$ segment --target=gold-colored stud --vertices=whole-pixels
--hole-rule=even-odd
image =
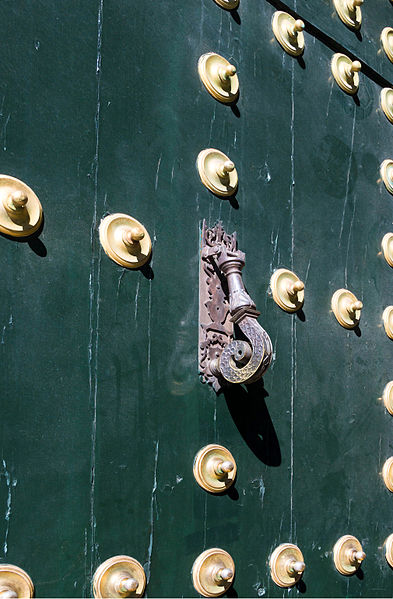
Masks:
[[[232,103],[237,100],[239,91],[239,81],[236,72],[236,67],[230,63],[223,57],[215,53],[211,52],[203,55],[199,58],[198,65],[198,71],[202,82],[209,93],[216,99],[224,103]]]
[[[363,306],[362,302],[358,300],[353,293],[345,289],[339,289],[333,294],[331,302],[331,307],[337,320],[343,328],[351,329],[355,328],[359,323]]]
[[[270,558],[270,564],[271,576],[274,582],[279,586],[285,588],[291,587],[297,583],[301,577],[305,569],[305,565],[303,555],[301,551],[296,545],[289,543],[285,543],[278,546],[273,552]]]
[[[198,593],[205,597],[217,597],[222,595],[227,592],[233,582],[235,574],[235,565],[233,560],[229,553],[219,548],[213,548],[205,551],[196,558],[192,568],[192,578],[194,587]]]
[[[382,317],[385,330],[385,331],[387,335],[390,339],[393,339],[393,306],[391,305],[392,306],[388,306],[384,309]]]
[[[389,491],[393,492],[393,457],[389,457],[385,462],[383,466],[382,473],[382,475],[385,485]]]
[[[106,254],[114,261],[118,264],[126,268],[136,269],[144,265],[150,258],[152,246],[150,237],[144,226],[134,218],[125,214],[118,213],[107,216],[102,220],[99,228],[100,242]]]
[[[5,598],[31,598],[34,594],[34,585],[29,575],[21,568],[17,566],[9,564],[0,564],[0,597]]]
[[[7,175],[0,175],[0,232],[13,237],[26,237],[36,232],[41,227],[43,216],[41,204],[37,196],[30,187],[18,179]]]
[[[362,20],[361,6],[364,0],[333,0],[337,12],[339,17],[344,24],[350,28],[356,30],[360,28]]]
[[[381,107],[385,115],[390,122],[393,123],[393,88],[382,88],[380,95],[380,101]]]
[[[380,172],[381,176],[386,188],[389,193],[393,194],[393,160],[389,159],[385,159],[382,163],[380,167]]]
[[[359,86],[359,72],[361,69],[361,63],[357,60],[353,61],[347,56],[340,53],[333,54],[331,65],[331,70],[336,82],[343,91],[351,95],[353,95],[357,93]]]
[[[384,51],[390,61],[393,62],[393,28],[389,27],[385,27],[382,31],[380,37]]]
[[[233,483],[236,477],[236,473],[237,469],[235,460],[229,450],[220,445],[215,444],[211,444],[202,448],[196,455],[194,460],[193,471],[195,479],[202,488],[212,493],[219,493],[228,489]]]
[[[393,381],[389,381],[386,385],[383,391],[382,398],[385,407],[390,414],[393,415]]]
[[[302,308],[304,301],[304,284],[295,273],[289,270],[283,268],[275,271],[271,276],[270,283],[274,301],[285,311],[292,313]]]
[[[304,50],[305,44],[303,31],[305,27],[303,20],[295,20],[292,16],[285,12],[281,11],[276,11],[273,16],[272,21],[272,29],[277,40],[286,52],[293,56],[298,56],[302,54]]]
[[[142,565],[134,558],[124,555],[118,555],[108,559],[99,566],[94,574],[93,583],[93,592],[95,598],[111,598],[134,597],[142,597],[144,593],[146,584],[146,577]]]
[[[385,556],[387,561],[389,565],[393,568],[393,534],[390,534],[387,538],[384,543],[385,549]]]
[[[339,573],[349,576],[356,572],[364,560],[366,556],[358,539],[351,535],[346,535],[339,538],[333,549],[334,564]]]
[[[221,7],[227,10],[234,10],[238,8],[239,4],[239,0],[215,0],[216,4],[217,4]]]
[[[382,249],[384,257],[389,266],[393,267],[393,233],[386,233],[383,238],[381,244]]]
[[[236,193],[238,184],[238,175],[234,163],[222,152],[216,149],[210,148],[200,152],[197,159],[197,166],[202,183],[212,192],[216,195],[223,197],[229,197]]]

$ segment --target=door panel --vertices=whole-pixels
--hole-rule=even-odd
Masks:
[[[307,596],[387,596],[392,575],[380,547],[392,530],[391,497],[378,474],[391,451],[389,436],[392,423],[378,399],[390,377],[391,345],[381,325],[382,309],[391,302],[391,271],[379,254],[381,238],[392,227],[391,198],[378,180],[381,160],[390,157],[391,125],[379,108],[379,85],[362,74],[357,104],[337,87],[330,72],[331,48],[306,33],[304,64],[285,54],[272,36],[271,20],[275,7],[265,0],[253,5],[242,0],[237,15],[222,10],[211,0],[184,4],[101,0],[94,6],[68,0],[55,8],[50,2],[5,4],[0,9],[5,58],[1,67],[3,172],[23,179],[36,191],[44,207],[45,225],[39,239],[29,244],[0,237],[4,281],[0,289],[2,372],[2,475],[0,479],[0,538],[8,544],[0,559],[24,567],[34,579],[37,596],[90,596],[92,575],[100,563],[114,554],[130,554],[144,565],[148,581],[146,597],[197,596],[189,576],[194,559],[205,549],[216,545],[232,553],[237,569],[234,589],[227,596],[254,597],[286,595],[270,578],[267,558],[278,544],[290,541],[300,545],[307,565],[302,584],[291,592]],[[198,379],[198,285],[200,228],[204,217],[211,226],[220,219],[228,234],[237,231],[240,250],[247,252],[244,279],[274,345],[274,361],[261,384],[236,387],[219,396]],[[101,250],[97,230],[102,217],[113,212],[129,213],[145,225],[154,242],[150,266],[135,272],[117,267]],[[369,58],[379,47],[379,28],[392,7],[379,2],[377,11],[365,6],[361,43],[334,19],[330,30],[331,5],[321,2],[318,12],[299,0],[292,8],[387,77],[388,58]],[[234,493],[211,496],[198,487],[192,475],[193,457],[202,446],[216,441],[231,449],[239,470]],[[241,89],[237,109],[217,103],[203,88],[196,70],[200,54],[216,50],[238,66]],[[194,163],[200,149],[217,147],[234,159],[241,181],[235,201],[217,199],[202,186]],[[292,268],[306,283],[304,319],[282,312],[272,299],[268,280],[278,267]],[[367,554],[361,577],[344,578],[333,569],[332,546],[342,534],[357,535]],[[359,335],[341,328],[329,309],[332,292],[347,285],[364,303]]]

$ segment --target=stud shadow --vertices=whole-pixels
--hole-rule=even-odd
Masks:
[[[295,586],[298,592],[302,594],[306,592],[307,590],[307,586],[303,579],[301,578],[296,584]]]
[[[362,334],[359,325],[358,325],[352,329],[355,335],[360,338]]]
[[[231,16],[236,23],[240,25],[241,23],[241,18],[238,12],[238,9],[234,9],[230,11]]]
[[[26,237],[15,237],[4,233],[0,233],[1,237],[17,243],[27,243],[32,251],[39,257],[47,257],[47,249],[43,242],[39,238],[43,230],[44,226],[44,216],[43,216],[41,224],[38,230],[31,235]]]
[[[278,467],[281,463],[281,453],[278,438],[266,404],[265,399],[269,395],[264,387],[263,381],[261,380],[244,387],[240,385],[233,385],[224,390],[224,395],[228,409],[235,424],[247,445],[258,459],[267,465]]]
[[[360,43],[363,39],[362,34],[360,30],[356,30],[358,31],[355,31],[355,35],[359,42],[360,40]]]
[[[306,69],[306,64],[304,60],[303,56],[297,56],[296,59],[300,67],[304,70]]]
[[[359,580],[364,580],[364,573],[361,567],[356,570],[355,575]]]
[[[239,596],[237,592],[233,586],[231,586],[228,590],[226,594],[223,596],[230,598],[238,598]]]
[[[355,106],[360,106],[360,100],[358,94],[358,93],[354,94],[352,96],[353,102],[357,105]]]
[[[214,495],[219,496],[227,496],[233,501],[238,501],[240,496],[235,486],[236,484],[236,479],[235,482],[226,490],[222,492],[218,493],[214,493]]]
[[[143,275],[146,279],[151,280],[155,279],[154,278],[154,272],[149,263],[151,259],[151,257],[148,262],[138,269]]]
[[[234,115],[238,118],[240,118],[241,114],[239,109],[237,105],[237,103],[233,103],[229,105]]]
[[[297,317],[301,322],[305,322],[306,320],[306,316],[302,308],[298,310],[295,313]]]

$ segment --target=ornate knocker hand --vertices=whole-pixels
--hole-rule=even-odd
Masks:
[[[203,223],[200,280],[200,341],[199,348],[201,373],[205,382],[210,382],[217,392],[227,383],[250,383],[260,379],[271,363],[272,355],[272,346],[269,336],[256,320],[259,315],[254,303],[246,291],[243,283],[241,271],[245,264],[245,254],[236,248],[236,234],[228,235],[224,232],[220,223],[210,230]],[[245,339],[234,339],[236,326]]]

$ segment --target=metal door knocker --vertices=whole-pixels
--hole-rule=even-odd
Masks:
[[[217,392],[230,383],[251,383],[260,379],[270,365],[272,358],[272,344],[269,336],[256,320],[260,314],[244,286],[241,271],[245,264],[245,254],[237,249],[236,233],[230,235],[225,232],[221,223],[208,229],[204,220],[202,231],[199,314],[199,367],[203,382],[210,383]]]

